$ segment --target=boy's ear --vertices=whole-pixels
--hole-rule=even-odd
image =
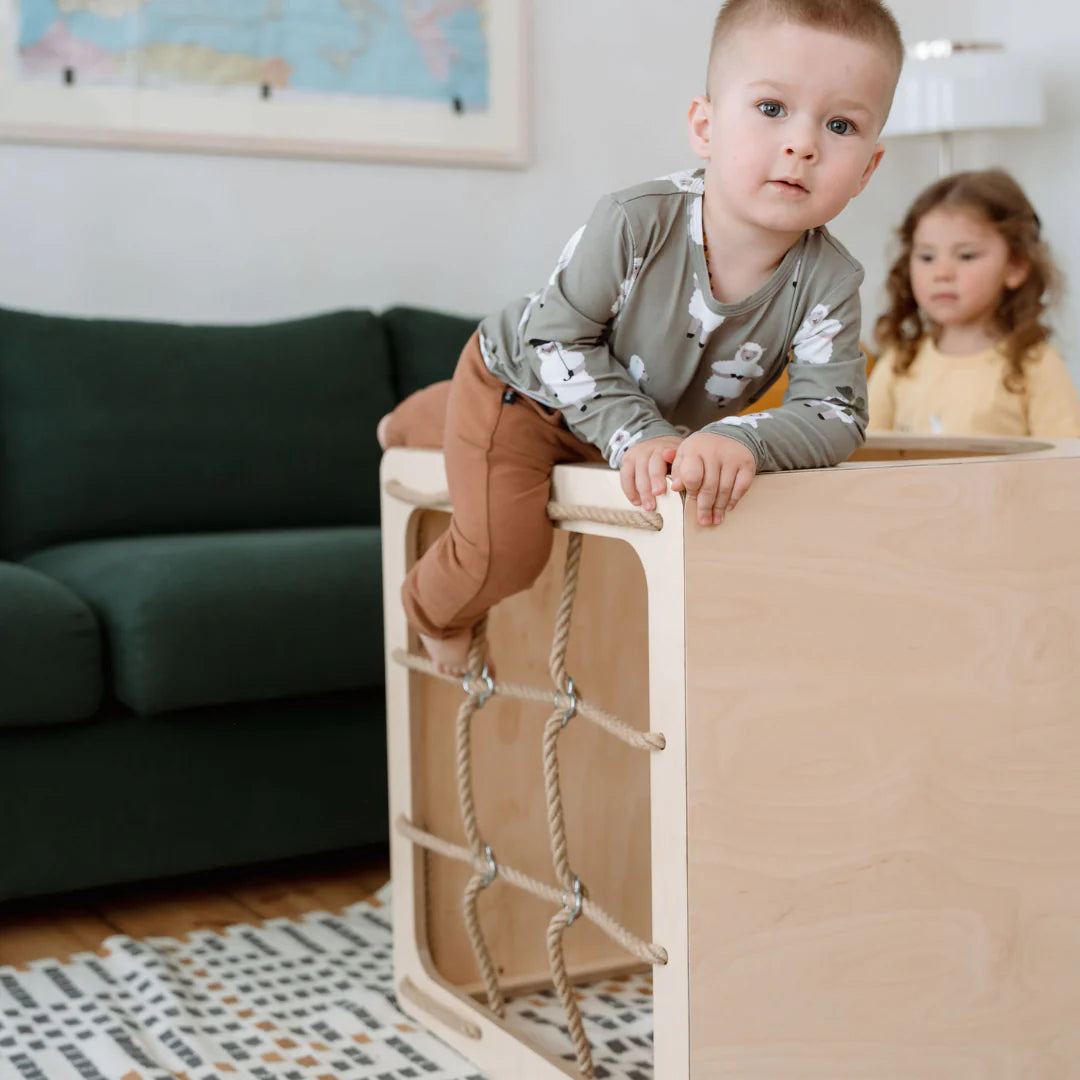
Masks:
[[[689,139],[692,150],[698,157],[708,160],[711,155],[711,119],[712,105],[707,97],[699,95],[692,100],[689,111],[688,120],[688,127]]]
[[[864,190],[870,179],[876,170],[885,152],[884,144],[878,143],[875,148],[869,162],[860,178],[857,188],[852,197],[859,195]]]

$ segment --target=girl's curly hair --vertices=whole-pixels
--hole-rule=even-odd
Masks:
[[[1042,318],[1057,289],[1060,275],[1040,234],[1040,221],[1022,189],[1008,173],[999,169],[955,173],[936,182],[917,197],[897,231],[900,250],[889,271],[886,284],[889,308],[875,323],[875,335],[880,347],[894,349],[893,369],[898,375],[906,372],[914,360],[920,340],[928,333],[937,341],[941,328],[919,310],[911,288],[910,270],[914,233],[924,215],[939,207],[973,213],[995,228],[1005,241],[1012,259],[1026,264],[1029,272],[1020,287],[1006,290],[994,321],[1001,336],[1000,347],[1008,360],[1004,384],[1012,392],[1021,392],[1024,384],[1023,364],[1033,348],[1050,338],[1050,330]]]

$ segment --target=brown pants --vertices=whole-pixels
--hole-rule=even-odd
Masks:
[[[406,619],[417,631],[439,638],[471,627],[498,601],[530,586],[546,565],[552,545],[552,530],[546,515],[552,467],[560,463],[603,462],[601,451],[571,435],[558,411],[550,410],[513,390],[486,369],[475,333],[463,350],[451,381],[434,384],[410,396],[393,411],[386,434],[387,446],[442,447],[453,508],[449,528],[416,563],[401,587]]]

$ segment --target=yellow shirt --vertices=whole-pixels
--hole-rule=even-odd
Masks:
[[[908,371],[899,377],[893,370],[893,350],[887,350],[873,367],[869,381],[869,430],[893,430],[924,434],[1080,437],[1080,397],[1058,352],[1047,343],[1037,348],[1025,366],[1025,389],[1013,394],[1004,385],[1007,358],[996,348],[968,356],[941,354],[928,336],[923,339]]]

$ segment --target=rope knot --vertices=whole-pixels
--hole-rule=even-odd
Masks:
[[[490,843],[485,843],[484,848],[484,856],[486,860],[487,868],[485,876],[482,881],[480,887],[484,889],[488,888],[494,881],[498,873],[498,865],[494,857]]]
[[[475,705],[477,709],[482,708],[493,695],[495,691],[494,681],[489,672],[488,666],[485,664],[479,674],[471,671],[466,673],[462,681],[462,689],[467,696],[475,699]],[[473,684],[474,679],[482,683],[482,689],[476,688]]]
[[[563,890],[561,894],[561,901],[564,908],[569,914],[566,924],[566,928],[570,927],[582,913],[583,907],[583,888],[579,876],[574,874],[571,899],[568,903],[567,891]]]
[[[572,677],[567,677],[567,684],[564,690],[556,689],[553,697],[554,711],[561,714],[561,727],[565,728],[569,721],[577,714],[577,698]]]

